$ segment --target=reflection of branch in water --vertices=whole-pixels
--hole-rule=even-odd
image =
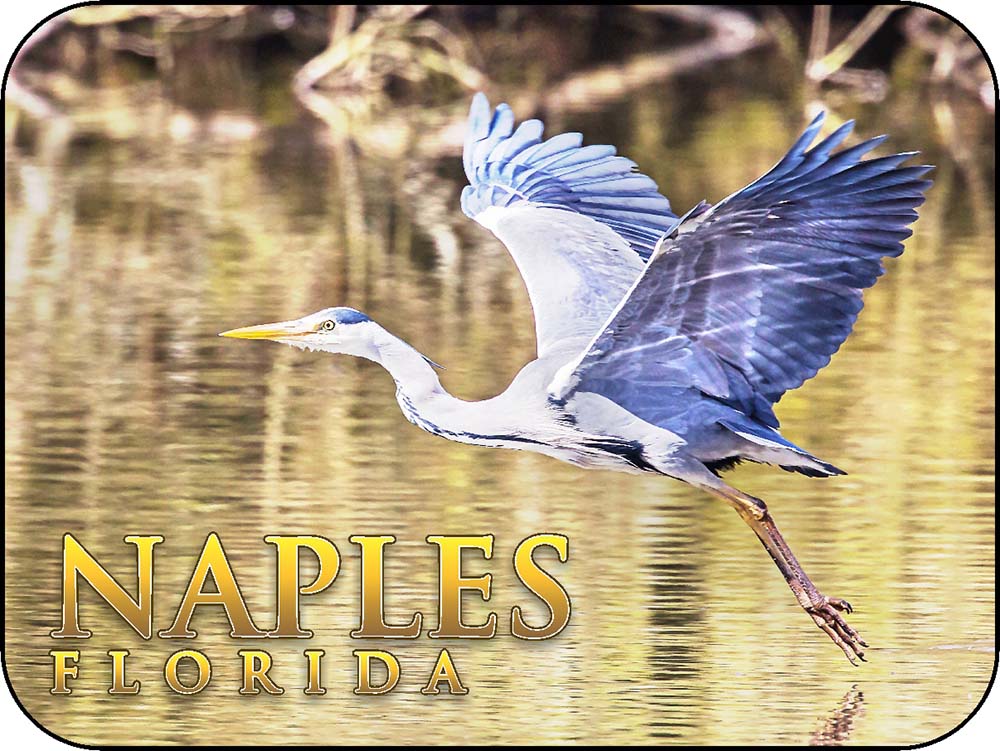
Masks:
[[[627,92],[680,73],[702,67],[710,63],[737,56],[763,43],[767,36],[760,25],[749,16],[737,10],[715,7],[707,8],[695,6],[634,6],[640,10],[705,27],[710,36],[703,40],[661,51],[637,54],[620,63],[614,63],[581,72],[557,84],[540,97],[549,111],[557,111],[590,108],[604,101],[617,98]]]
[[[43,147],[42,152],[61,153],[61,146],[66,143],[71,129],[69,119],[45,97],[22,83],[19,75],[21,62],[30,50],[64,24],[66,19],[62,15],[50,20],[25,39],[10,70],[5,93],[8,101],[16,106],[10,110],[15,120],[4,129],[8,147],[13,144],[18,108],[29,115],[48,124],[46,131],[49,143]]]
[[[824,82],[845,86],[853,90],[858,97],[868,101],[881,101],[888,94],[888,76],[882,71],[847,67],[845,66],[884,24],[897,8],[890,6],[877,6],[871,9],[857,25],[833,49],[828,49],[831,13],[831,5],[815,5],[814,9],[813,22],[805,71],[807,81],[816,86]]]
[[[543,104],[547,113],[587,110],[649,84],[741,54],[765,42],[768,36],[754,19],[738,10],[687,6],[634,6],[639,10],[705,27],[710,32],[704,40],[664,50],[634,55],[621,62],[598,66],[573,75],[536,94],[526,92],[508,99],[513,109],[527,117]],[[338,62],[319,62],[346,43],[341,35],[326,51],[305,66],[296,78],[295,92],[302,103],[341,137],[346,133],[368,142],[383,154],[392,149],[391,145],[379,136],[389,135],[392,129],[410,146],[419,147],[424,156],[440,156],[455,153],[461,146],[467,112],[465,100],[447,112],[420,112],[372,106],[372,95],[352,97],[340,91],[335,96],[319,91],[313,85],[331,64],[341,65],[344,49],[336,54]],[[467,87],[478,88],[486,80],[475,81],[463,80]],[[363,24],[349,36],[355,36],[363,29]],[[318,70],[308,71],[314,62]],[[410,138],[417,131],[419,139]]]
[[[953,104],[946,99],[935,101],[932,112],[939,136],[938,141],[943,144],[967,180],[968,189],[963,194],[967,203],[971,208],[977,232],[984,232],[994,224],[995,220],[992,201],[993,189],[988,178],[984,173],[982,161],[977,156],[977,152],[969,141],[967,133],[959,127]]]
[[[824,80],[843,68],[846,64],[871,38],[898,8],[890,6],[875,6],[865,16],[848,34],[844,39],[831,50],[827,51],[826,46],[828,41],[830,6],[819,5],[815,7],[814,31],[810,46],[810,56],[806,71],[807,77],[815,82]]]
[[[432,72],[447,75],[470,90],[481,88],[487,83],[484,75],[466,61],[464,46],[457,36],[436,21],[416,19],[429,7],[425,5],[407,6],[376,6],[358,26],[352,29],[357,7],[345,5],[331,9],[328,46],[325,50],[304,65],[296,74],[293,85],[296,94],[301,97],[314,88],[320,86],[361,89],[374,92],[382,91],[389,74],[419,82]]]
[[[987,63],[975,41],[962,29],[934,11],[914,7],[906,16],[902,27],[908,41],[935,57],[931,73],[931,80],[938,83],[947,81],[972,94],[990,111],[994,111],[996,91]]]
[[[825,721],[822,727],[813,733],[810,740],[810,745],[834,745],[847,741],[853,731],[856,719],[860,719],[864,714],[864,701],[863,694],[854,684],[847,692],[842,699],[840,705]]]
[[[456,213],[454,209],[455,199],[452,185],[435,177],[429,169],[410,169],[404,178],[402,191],[411,208],[411,221],[434,243],[438,259],[438,273],[443,283],[451,287],[459,283],[460,275],[458,269],[460,242],[454,228]]]

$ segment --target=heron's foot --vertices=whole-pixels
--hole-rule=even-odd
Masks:
[[[850,662],[856,666],[856,658],[866,662],[863,650],[868,645],[852,627],[844,620],[843,613],[849,614],[854,610],[848,601],[839,598],[820,596],[820,600],[805,609],[817,624],[845,654]]]

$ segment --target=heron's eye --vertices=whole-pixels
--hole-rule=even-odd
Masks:
[[[321,324],[320,328],[325,331],[332,331],[336,327],[336,323],[331,320],[326,320]]]

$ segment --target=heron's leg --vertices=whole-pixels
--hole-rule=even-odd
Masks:
[[[863,648],[868,646],[855,630],[846,623],[842,614],[853,612],[850,604],[845,600],[824,596],[815,586],[800,565],[778,529],[766,505],[763,501],[720,482],[716,485],[706,489],[731,504],[758,537],[781,572],[800,605],[813,619],[820,628],[841,648],[853,664],[855,657],[864,660]]]

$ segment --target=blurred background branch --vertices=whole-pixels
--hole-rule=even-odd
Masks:
[[[814,9],[813,29],[810,41],[809,58],[806,68],[806,75],[811,80],[819,82],[830,78],[843,69],[845,64],[859,51],[884,24],[895,11],[899,10],[899,6],[875,6],[854,26],[843,40],[832,49],[828,51],[831,5],[816,5]]]
[[[933,61],[929,76],[930,80],[936,83],[953,83],[966,92],[978,98],[989,111],[994,111],[996,100],[996,91],[986,62],[977,44],[957,26],[938,14],[924,8],[914,8],[906,15],[901,29],[910,43],[932,57]]]
[[[895,69],[905,62],[925,85],[946,87],[971,97],[992,112],[995,96],[989,69],[974,43],[962,30],[930,10],[897,6],[748,6],[739,9],[714,6],[568,6],[559,9],[527,6],[390,6],[122,5],[81,7],[57,17],[27,40],[13,69],[7,98],[17,113],[36,119],[57,118],[94,98],[93,88],[148,81],[148,60],[162,86],[182,104],[199,88],[203,96],[225,94],[204,80],[250,58],[287,76],[289,88],[310,111],[329,123],[343,125],[346,113],[385,111],[392,105],[455,106],[455,115],[437,123],[442,138],[454,142],[454,127],[470,91],[516,84],[522,99],[511,103],[521,111],[569,111],[592,106],[643,86],[774,45],[804,74],[807,97],[816,98],[821,90],[843,88],[864,101],[884,100]],[[17,122],[8,115],[8,140]]]

